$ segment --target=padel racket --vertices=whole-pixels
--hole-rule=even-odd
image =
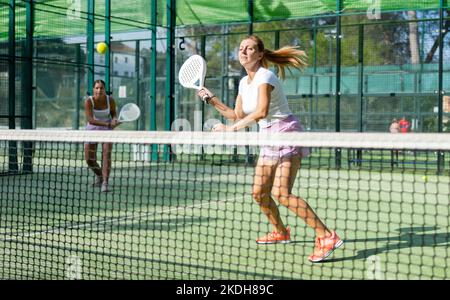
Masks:
[[[119,115],[118,121],[119,123],[126,122],[132,122],[136,120],[140,117],[140,110],[138,106],[136,104],[132,103],[128,103],[121,108]]]
[[[180,84],[184,87],[193,89],[200,90],[204,87],[204,83],[206,74],[207,66],[206,68],[206,63],[203,57],[199,55],[192,55],[184,62],[179,71],[179,80]],[[201,99],[207,103],[210,99],[210,97],[206,95]]]

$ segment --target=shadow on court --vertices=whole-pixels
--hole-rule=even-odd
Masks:
[[[446,232],[436,233],[429,233],[427,232],[440,230],[438,226],[429,226],[427,227],[404,227],[397,229],[399,236],[393,236],[376,238],[360,239],[356,239],[350,240],[344,239],[344,247],[350,243],[368,243],[383,244],[383,246],[374,248],[364,249],[357,250],[357,254],[353,256],[326,260],[325,262],[329,263],[350,260],[366,259],[370,256],[402,249],[418,247],[450,247],[450,233]]]

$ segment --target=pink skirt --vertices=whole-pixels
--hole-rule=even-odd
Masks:
[[[266,146],[261,148],[260,153],[260,157],[275,159],[297,155],[301,155],[302,159],[306,157],[310,154],[310,148],[299,147],[289,146],[278,146],[274,147],[270,146]],[[286,118],[281,120],[277,120],[273,122],[266,128],[261,128],[261,133],[293,132],[300,132],[305,131],[301,123],[298,118],[293,115],[291,115]]]
[[[107,126],[91,125],[93,124],[87,123],[85,130],[103,130],[101,131],[113,130]],[[92,142],[86,142],[83,144],[96,144],[98,143]]]

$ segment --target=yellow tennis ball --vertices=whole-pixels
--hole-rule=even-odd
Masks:
[[[103,42],[101,42],[97,44],[97,48],[96,48],[98,53],[101,54],[105,54],[108,48],[107,44]]]
[[[424,175],[426,176],[424,176],[421,178],[425,181],[423,182],[426,182],[428,181],[428,176]]]

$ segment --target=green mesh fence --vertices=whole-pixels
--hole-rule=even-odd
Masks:
[[[335,14],[337,9],[337,1],[333,0],[312,1],[308,0],[297,0],[285,1],[257,0],[253,1],[253,11],[249,12],[248,0],[225,1],[191,0],[177,0],[176,4],[177,12],[177,25],[218,24],[222,23],[249,22],[249,14],[253,14],[253,20],[257,22],[313,16],[328,14]],[[70,1],[62,0],[39,1],[34,1],[36,8],[54,12],[59,14],[53,18],[35,19],[40,29],[36,32],[37,36],[58,36],[57,28],[69,20],[71,24],[70,28],[76,33],[81,34],[85,32],[85,20],[87,12],[87,1],[75,0]],[[126,1],[111,0],[111,16],[122,22],[113,29],[117,31],[129,30],[132,23],[135,28],[145,28],[151,24],[151,1],[140,0],[130,3]],[[377,1],[355,0],[342,1],[341,14],[354,13],[364,13],[372,11],[373,9],[382,11],[435,9],[440,7],[440,1],[436,0],[399,1],[389,0]],[[158,1],[158,25],[166,25],[165,15],[166,1]],[[7,18],[0,18],[0,40],[7,39]],[[97,0],[95,4],[95,14],[105,16],[105,2]],[[17,15],[21,18],[26,17],[23,8],[18,8]],[[96,32],[103,32],[104,28],[96,26]],[[24,36],[25,32],[20,29],[18,37]],[[16,1],[19,7],[24,1]],[[2,0],[2,5],[6,5],[8,1]],[[5,9],[1,13],[8,13]]]

